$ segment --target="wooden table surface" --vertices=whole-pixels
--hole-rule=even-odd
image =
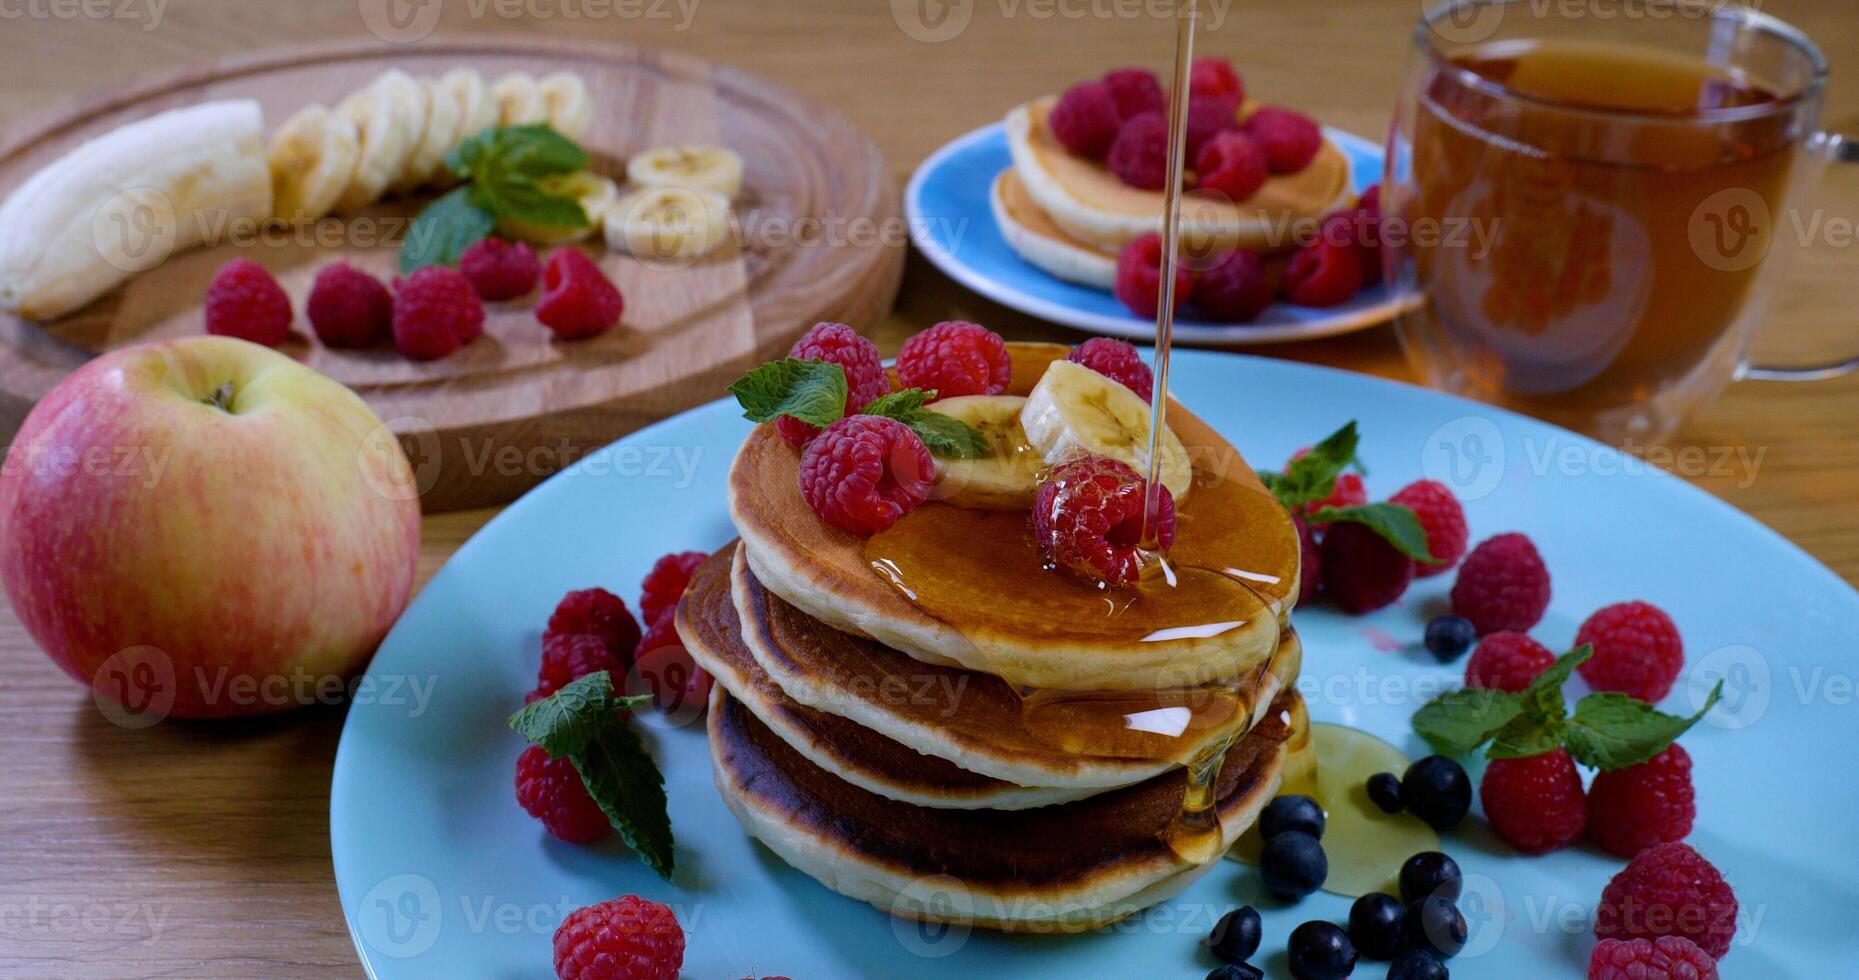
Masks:
[[[218,726],[165,725],[127,732],[104,720],[89,697],[41,656],[9,611],[0,614],[0,977],[291,977],[360,974],[334,890],[326,829],[329,775],[342,720],[341,708],[314,708],[274,720]],[[917,162],[948,138],[996,119],[1008,104],[1121,63],[1166,64],[1171,31],[1140,4],[1107,0],[38,0],[0,3],[0,126],[98,85],[264,46],[423,27],[421,11],[438,8],[442,33],[542,32],[671,46],[732,63],[836,106],[872,135],[901,183]],[[1852,582],[1859,582],[1859,377],[1812,385],[1738,384],[1675,439],[1675,445],[1760,452],[1760,465],[1710,473],[1697,482],[1781,532]],[[1253,90],[1360,133],[1379,134],[1385,125],[1419,0],[1205,2],[1203,49],[1234,57]],[[1807,357],[1859,343],[1852,236],[1805,251],[1761,347],[1784,357]],[[939,319],[976,319],[1015,339],[1065,338],[1071,335],[973,296],[913,255],[896,311],[875,332],[892,353],[904,336]],[[1834,65],[1825,118],[1831,127],[1859,133],[1859,23],[1848,0],[1766,0],[1761,6],[1816,36]],[[1273,355],[1410,379],[1390,329],[1272,350]],[[494,513],[492,510],[429,517],[425,524],[422,581]],[[1821,194],[1824,218],[1859,218],[1859,179],[1836,174]],[[386,20],[388,10],[413,11],[414,20]]]

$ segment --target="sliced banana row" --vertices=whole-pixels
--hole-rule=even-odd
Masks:
[[[385,195],[453,182],[442,161],[452,149],[490,126],[546,122],[567,137],[580,141],[592,120],[593,104],[585,81],[571,72],[556,72],[537,79],[525,72],[512,72],[489,85],[473,68],[457,68],[436,79],[417,78],[392,68],[330,109],[316,103],[296,112],[273,134],[268,154],[274,190],[274,216],[290,221],[315,221],[334,211],[350,212],[369,206]]]

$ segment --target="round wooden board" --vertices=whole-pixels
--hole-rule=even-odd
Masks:
[[[36,401],[69,371],[96,353],[147,340],[202,333],[201,300],[213,272],[236,255],[260,262],[280,279],[298,311],[296,334],[284,350],[356,390],[401,437],[419,476],[428,513],[504,502],[598,446],[666,415],[713,399],[749,365],[780,355],[803,330],[822,319],[865,328],[889,310],[900,281],[905,251],[898,193],[880,151],[842,116],[746,73],[673,52],[612,43],[439,39],[394,48],[373,39],[247,55],[94,95],[17,127],[0,147],[0,197],[83,140],[164,109],[216,99],[256,98],[272,128],[308,102],[333,104],[389,67],[432,77],[459,65],[477,68],[490,82],[508,71],[574,70],[588,83],[596,107],[585,144],[599,170],[620,181],[629,154],[666,143],[722,143],[745,160],[744,191],[735,203],[739,243],[686,268],[657,268],[603,248],[596,238],[584,246],[623,290],[627,303],[620,327],[589,341],[559,342],[533,318],[533,297],[489,306],[485,337],[446,359],[417,364],[390,349],[342,351],[316,343],[302,314],[315,272],[338,259],[390,277],[404,226],[429,197],[392,199],[361,213],[295,229],[229,230],[218,244],[176,255],[76,313],[43,325],[0,314],[0,421],[10,436]]]

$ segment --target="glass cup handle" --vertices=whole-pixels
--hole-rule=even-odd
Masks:
[[[1794,367],[1749,364],[1741,371],[1739,377],[1748,380],[1773,381],[1816,381],[1840,377],[1859,370],[1859,355],[1842,360]],[[1828,161],[1849,164],[1859,164],[1859,140],[1848,139],[1837,134],[1822,134],[1815,139],[1823,143]]]

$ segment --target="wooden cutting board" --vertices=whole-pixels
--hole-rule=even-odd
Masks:
[[[686,268],[657,268],[603,248],[597,237],[584,245],[627,297],[621,326],[592,341],[558,342],[532,317],[533,298],[487,306],[486,336],[448,359],[418,364],[391,350],[338,351],[316,343],[302,312],[315,272],[342,259],[387,278],[394,272],[398,239],[427,197],[391,199],[364,212],[301,229],[231,232],[222,243],[173,256],[77,313],[40,325],[0,314],[0,425],[10,437],[35,402],[73,368],[97,353],[144,341],[202,333],[201,299],[214,271],[237,255],[262,263],[284,283],[298,313],[296,334],[283,350],[359,392],[402,439],[424,490],[423,507],[434,512],[505,502],[593,449],[647,423],[714,398],[747,367],[780,354],[815,321],[836,320],[864,329],[889,309],[897,292],[905,253],[897,190],[878,148],[837,113],[745,73],[677,53],[613,43],[583,44],[539,39],[481,41],[442,38],[399,48],[371,40],[261,52],[95,94],[13,128],[0,147],[0,197],[79,143],[127,122],[170,108],[224,98],[258,99],[269,130],[310,101],[332,105],[391,66],[434,78],[455,66],[476,67],[489,82],[509,71],[575,70],[591,88],[596,114],[584,142],[600,171],[623,183],[625,159],[642,148],[669,143],[722,143],[745,159],[744,191],[735,203],[739,243]]]

